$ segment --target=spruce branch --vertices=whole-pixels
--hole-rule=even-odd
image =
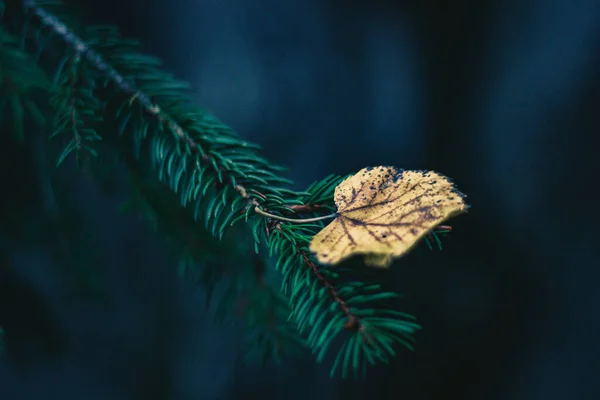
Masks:
[[[308,248],[310,240],[334,214],[333,191],[343,177],[331,176],[315,183],[303,193],[288,189],[292,182],[280,176],[284,169],[259,156],[260,146],[241,139],[233,130],[211,115],[197,108],[185,92],[189,86],[162,72],[160,60],[141,54],[139,43],[125,38],[113,27],[83,26],[69,16],[68,8],[58,1],[8,0],[11,9],[2,15],[2,27],[21,40],[36,68],[40,67],[55,79],[47,90],[50,100],[45,110],[51,110],[56,117],[51,122],[52,137],[68,137],[68,143],[58,161],[59,165],[70,153],[91,155],[97,165],[117,158],[130,171],[132,188],[135,192],[134,208],[143,212],[182,255],[182,270],[198,267],[208,289],[213,289],[227,275],[230,285],[224,297],[238,300],[219,303],[228,311],[242,304],[241,310],[252,327],[262,327],[255,336],[264,354],[280,348],[285,338],[296,344],[303,341],[282,322],[287,313],[320,363],[338,335],[344,336],[331,372],[341,369],[343,376],[363,372],[367,365],[386,361],[395,354],[397,344],[410,348],[413,335],[419,328],[412,316],[396,311],[390,301],[398,296],[343,266],[334,270],[318,264]],[[245,243],[240,237],[242,221],[249,227],[255,254],[267,247],[283,277],[281,289],[288,299],[280,298],[256,266],[262,264],[246,254],[244,265],[227,272],[202,261],[207,250],[218,246],[206,238],[207,231],[224,243],[226,232],[235,235],[234,243]],[[438,234],[449,230],[440,226],[425,242],[439,241]],[[11,76],[22,76],[15,69]],[[218,252],[219,261],[226,255]],[[203,230],[196,222],[203,222]]]
[[[238,229],[230,230],[220,241],[195,224],[189,210],[178,205],[179,200],[174,193],[165,194],[162,187],[144,173],[133,161],[131,157],[125,157],[130,175],[131,189],[130,199],[123,208],[124,212],[141,212],[141,216],[148,222],[154,231],[159,232],[166,238],[170,248],[180,255],[179,272],[180,276],[192,279],[195,285],[205,286],[205,300],[208,306],[214,306],[217,322],[225,322],[237,317],[245,321],[248,343],[247,360],[260,359],[263,363],[272,358],[279,362],[284,356],[299,353],[306,348],[306,344],[289,321],[289,304],[268,281],[263,260],[253,253],[246,235]],[[239,268],[250,261],[251,268]]]
[[[109,80],[117,86],[123,94],[131,96],[129,100],[129,104],[137,102],[146,113],[156,118],[163,129],[173,132],[179,141],[187,144],[187,150],[201,155],[200,159],[207,164],[212,164],[218,175],[219,183],[223,184],[227,181],[235,183],[234,178],[217,165],[217,161],[206,153],[200,143],[185,131],[183,127],[179,124],[157,104],[153,102],[149,95],[137,88],[125,77],[103,59],[103,57],[53,15],[47,12],[32,0],[24,1],[24,6],[29,9],[32,15],[38,17],[41,23],[63,39],[65,43],[71,46],[75,53],[72,62],[77,69],[82,58],[89,62]],[[251,196],[246,188],[241,184],[234,184],[235,190],[253,206],[259,206],[258,202]],[[223,138],[221,143],[234,145],[243,148],[253,148],[258,149],[261,148],[245,141],[229,140]],[[68,104],[73,105],[72,97]],[[75,139],[74,146],[78,145],[77,139]],[[75,112],[72,108],[72,119]],[[226,162],[230,160],[221,159]]]

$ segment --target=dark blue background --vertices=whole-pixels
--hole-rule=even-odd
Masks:
[[[292,168],[290,174],[300,188],[331,173],[348,174],[368,165],[390,164],[409,169],[434,169],[454,178],[473,206],[469,214],[453,221],[455,232],[446,240],[444,253],[433,252],[395,264],[396,288],[407,294],[406,310],[415,313],[423,326],[415,353],[403,352],[389,367],[374,369],[365,383],[328,379],[328,365],[316,366],[311,360],[289,361],[281,368],[252,369],[235,362],[243,339],[234,328],[215,325],[200,298],[175,276],[176,258],[160,251],[161,242],[146,232],[139,220],[117,214],[120,196],[106,198],[84,177],[78,176],[80,206],[86,211],[86,225],[98,246],[103,267],[99,272],[113,301],[110,306],[65,303],[47,251],[8,252],[13,267],[11,289],[4,296],[11,309],[14,346],[35,352],[49,325],[63,344],[59,356],[18,366],[10,356],[0,360],[0,400],[43,399],[303,399],[307,398],[384,399],[600,399],[600,282],[598,246],[597,160],[600,95],[600,4],[597,0],[445,1],[396,2],[380,0],[350,2],[335,0],[209,0],[201,1],[109,0],[86,4],[96,22],[116,22],[126,34],[143,39],[149,52],[165,58],[168,69],[192,83],[198,102],[250,140],[262,144],[269,159]],[[43,321],[28,311],[30,303],[45,309]]]

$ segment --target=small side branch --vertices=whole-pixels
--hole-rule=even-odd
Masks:
[[[344,325],[344,329],[353,330],[361,327],[360,320],[355,314],[351,312],[349,307],[343,298],[342,299],[336,289],[330,281],[319,271],[315,262],[311,260],[307,253],[304,251],[296,244],[296,250],[301,254],[304,264],[310,269],[312,273],[327,290],[330,296],[335,303],[337,303],[340,309],[347,318],[347,320]]]

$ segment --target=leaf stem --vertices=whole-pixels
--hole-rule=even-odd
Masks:
[[[254,210],[259,214],[269,218],[287,222],[296,223],[307,223],[314,222],[326,219],[335,218],[337,215],[337,213],[334,213],[322,216],[312,218],[298,219],[289,218],[272,214],[263,210],[256,206]]]

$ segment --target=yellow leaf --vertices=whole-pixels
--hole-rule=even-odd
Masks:
[[[393,167],[363,168],[356,174],[347,178],[335,188],[334,199],[337,209],[337,218],[313,237],[310,244],[310,250],[315,253],[319,262],[323,264],[335,264],[353,255],[363,254],[367,265],[378,267],[388,267],[394,258],[404,255],[425,235],[441,223],[451,217],[466,211],[465,196],[459,192],[447,177],[432,171],[421,171],[403,170]]]

